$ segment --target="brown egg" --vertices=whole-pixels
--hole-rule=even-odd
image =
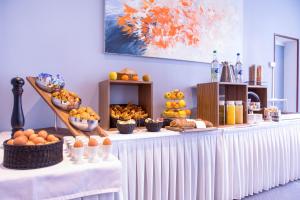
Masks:
[[[36,145],[40,144],[44,144],[45,143],[45,139],[42,137],[37,137],[33,139],[32,142],[36,144]]]
[[[31,135],[35,133],[33,129],[28,129],[24,131],[24,135],[28,137],[29,139],[30,135]]]
[[[77,140],[76,142],[75,140],[74,147],[77,148],[83,147],[83,144],[81,140]]]
[[[24,132],[20,130],[18,132],[17,130],[14,134],[14,138],[16,138],[20,136],[24,135]]]
[[[29,140],[26,144],[27,145],[35,145],[35,143],[34,142]]]
[[[27,141],[28,143],[28,138],[24,135],[22,135],[14,139],[14,145],[26,145]]]
[[[103,145],[111,145],[112,144],[111,140],[107,137],[103,140]]]
[[[30,134],[29,140],[33,141],[34,139],[35,138],[39,136],[36,134],[32,134],[31,136]]]
[[[38,132],[38,136],[43,138],[46,139],[48,135],[47,131],[43,130],[42,130]]]
[[[59,139],[53,135],[48,135],[47,137],[47,141],[50,142],[55,142],[59,141]]]
[[[7,144],[10,145],[14,145],[14,141],[15,140],[11,139],[7,141]]]
[[[94,138],[90,138],[88,144],[88,146],[98,146],[98,141]]]

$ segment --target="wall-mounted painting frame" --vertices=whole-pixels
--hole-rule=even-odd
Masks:
[[[243,1],[238,0],[129,0],[105,0],[104,25],[105,23],[105,53],[172,59],[207,63],[211,61],[213,50],[217,50],[219,58],[223,60],[235,61],[237,52],[242,53],[243,47]]]

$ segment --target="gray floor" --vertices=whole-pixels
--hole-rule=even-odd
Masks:
[[[243,199],[244,200],[300,200],[300,179],[299,181],[295,181],[282,186],[277,187],[271,190],[260,193]]]

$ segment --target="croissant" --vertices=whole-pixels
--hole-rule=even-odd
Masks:
[[[185,119],[176,119],[172,121],[171,121],[170,125],[171,127],[186,128],[196,128],[196,123],[193,121],[189,121]]]

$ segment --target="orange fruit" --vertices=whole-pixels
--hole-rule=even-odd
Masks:
[[[15,132],[13,137],[16,138],[20,136],[25,135],[23,131],[21,130],[19,130]]]
[[[7,141],[7,144],[10,145],[14,145],[14,141],[15,140],[11,139]]]
[[[59,139],[53,135],[48,135],[46,140],[49,142],[55,142],[59,141]]]
[[[132,80],[137,81],[139,80],[139,77],[136,75],[135,74],[132,78]]]
[[[143,79],[143,81],[148,82],[150,81],[150,76],[146,74],[142,77]]]
[[[103,145],[111,145],[112,144],[111,140],[107,137],[103,140]]]
[[[43,130],[42,130],[38,132],[38,136],[43,138],[46,139],[48,135],[47,131]]]
[[[129,80],[129,76],[127,75],[122,75],[121,78],[121,80],[126,80],[124,81]]]
[[[32,134],[31,136],[30,134],[29,140],[33,141],[34,137],[35,138],[39,136],[36,134]]]
[[[90,138],[88,144],[88,146],[93,146],[91,147],[95,146],[98,146],[98,141],[94,138]]]
[[[187,116],[191,115],[191,110],[187,109],[186,111],[185,109],[186,115],[189,115]]]
[[[14,145],[24,145],[28,142],[28,138],[24,135],[22,135],[14,139]]]
[[[74,143],[74,148],[79,148],[83,147],[83,145],[82,141],[78,140]]]

